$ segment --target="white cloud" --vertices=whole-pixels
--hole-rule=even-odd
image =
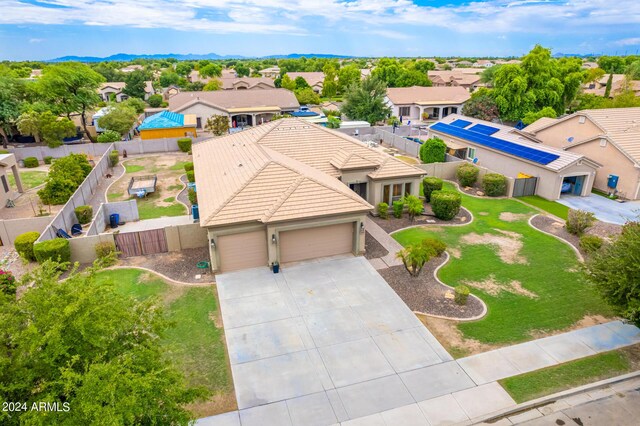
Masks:
[[[635,37],[633,38],[629,38],[618,40],[614,43],[615,45],[624,46],[635,46],[640,45],[640,37]]]
[[[15,0],[3,0],[0,24],[76,24],[98,26],[121,26],[141,28],[169,28],[179,30],[224,33],[242,33],[310,35],[331,31],[351,29],[354,24],[369,28],[368,33],[388,38],[402,39],[408,37],[417,28],[437,27],[460,33],[490,33],[577,34],[584,35],[640,25],[640,2],[636,0],[505,0],[472,1],[467,4],[439,6],[419,6],[409,0],[40,0],[54,7],[30,4]]]
[[[40,43],[45,41],[45,39],[39,38],[31,38],[30,40],[29,38],[29,43]]]

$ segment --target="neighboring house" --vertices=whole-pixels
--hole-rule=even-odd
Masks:
[[[276,78],[280,75],[280,68],[276,66],[264,69],[259,71],[259,73],[262,77],[275,79]]]
[[[221,78],[237,78],[238,76],[237,72],[233,69],[223,69],[221,73]]]
[[[29,79],[32,80],[34,80],[41,77],[42,75],[42,70],[40,69],[32,69]]]
[[[472,91],[481,86],[480,79],[480,75],[465,73],[458,71],[442,71],[430,70],[428,73],[428,77],[432,82],[434,87],[452,87],[459,86],[471,91]]]
[[[196,124],[196,117],[191,114],[180,114],[168,111],[163,111],[144,119],[142,123],[138,128],[142,140],[153,139],[170,138],[197,137]]]
[[[319,94],[322,92],[325,75],[323,72],[289,72],[287,74],[292,81],[295,81],[297,77],[302,77],[312,89],[315,92]]]
[[[491,67],[495,65],[493,61],[482,59],[481,60],[477,60],[473,65],[476,67],[490,68]]]
[[[110,112],[113,108],[110,106],[105,107],[101,108],[93,114],[92,119],[93,126],[95,130],[96,133],[100,133],[105,131],[105,129],[101,128],[98,124],[99,119]],[[77,119],[73,121],[78,125],[80,121],[80,118]]]
[[[124,73],[128,73],[136,71],[140,71],[144,70],[144,67],[140,65],[130,65],[120,69],[120,71]]]
[[[583,85],[583,93],[592,94],[599,96],[605,96],[607,82],[609,78],[609,74],[606,74],[596,81]],[[624,90],[626,82],[626,76],[623,74],[613,74],[611,88],[609,97],[613,97],[618,94],[619,94]],[[634,92],[636,96],[640,96],[640,81],[636,80],[631,80],[628,87]]]
[[[170,98],[176,95],[181,92],[181,88],[180,87],[175,85],[172,85],[168,87],[163,89],[162,94],[164,99],[168,101]]]
[[[360,69],[361,77],[361,79],[364,79],[371,75],[372,69]]]
[[[212,78],[210,77],[201,77],[198,70],[192,70],[187,77],[187,80],[192,83],[199,82],[200,82],[204,84],[208,83]]]
[[[114,95],[116,102],[120,102],[125,100],[130,97],[122,92],[126,86],[126,83],[122,82],[105,82],[107,83],[102,83],[98,90],[99,94],[103,101],[107,102],[110,101],[112,95]],[[155,89],[154,89],[151,81],[145,81],[145,95],[144,99],[146,100],[155,93]]]
[[[596,63],[598,62],[583,62],[582,67],[584,69],[594,69],[599,67],[600,66]]]
[[[586,196],[590,195],[596,172],[600,164],[588,159],[586,156],[533,142],[514,128],[456,114],[447,117],[429,127],[429,137],[438,137],[444,140],[451,153],[512,179],[515,185],[510,185],[508,195],[518,196],[523,195],[538,195],[552,201],[560,198],[563,185],[565,190],[575,195]]]
[[[194,114],[197,118],[197,127],[201,129],[211,115],[224,115],[229,117],[230,123],[233,127],[253,126],[270,121],[274,114],[281,114],[296,111],[300,106],[293,92],[285,89],[266,89],[262,90],[228,90],[193,92],[182,92],[169,99],[169,110],[186,114]]]
[[[260,78],[252,77],[236,77],[224,78],[224,77],[219,79],[221,83],[221,90],[247,90],[274,89],[275,87],[274,80],[270,78],[258,77]]]
[[[440,119],[450,114],[460,112],[465,102],[471,98],[468,90],[460,86],[452,87],[424,87],[414,86],[403,88],[387,88],[387,95],[385,99],[388,105],[392,110],[391,115],[398,117],[403,117],[403,120],[421,120],[425,113],[429,115],[429,118]]]
[[[603,164],[596,174],[594,187],[603,191],[610,192],[616,191],[621,197],[634,200],[640,199],[640,108],[610,108],[612,109],[583,110],[559,119],[542,118],[523,129],[523,133],[531,135],[544,144],[578,155],[582,155]],[[615,185],[611,188],[610,176],[615,176]]]
[[[8,201],[13,199],[14,194],[9,184],[8,177],[7,175],[10,170],[14,178],[18,193],[22,193],[24,192],[20,176],[17,165],[16,159],[14,154],[0,154],[0,180],[1,184],[0,195],[0,209],[6,207]],[[2,243],[0,240],[0,246]]]
[[[383,152],[369,148],[361,142],[346,135],[291,117],[228,136],[212,139],[193,146],[193,159],[198,187],[198,197],[201,226],[207,228],[212,270],[220,272],[292,262],[321,257],[351,253],[356,255],[364,253],[364,219],[376,204],[384,200],[389,203],[407,194],[418,195],[423,170],[407,164]]]

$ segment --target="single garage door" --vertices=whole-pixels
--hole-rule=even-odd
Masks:
[[[353,252],[353,242],[354,222],[341,224],[309,228],[280,232],[280,258],[282,263],[297,261],[340,254],[349,253]]]
[[[250,232],[222,236],[218,237],[218,248],[220,259],[220,271],[227,272],[242,269],[264,266],[268,265],[266,230]]]

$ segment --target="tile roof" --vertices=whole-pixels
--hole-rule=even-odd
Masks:
[[[426,87],[412,86],[414,87],[396,88],[387,88],[387,96],[394,105],[407,104],[460,104],[465,102],[470,99],[470,93],[464,88],[459,86],[453,87]]]
[[[193,146],[194,165],[198,183],[198,195],[202,226],[217,226],[248,222],[268,223],[287,220],[369,211],[374,208],[337,179],[341,175],[341,171],[364,167],[374,169],[368,176],[381,177],[422,176],[425,172],[386,154],[367,147],[359,141],[348,136],[298,119],[292,118],[279,120],[231,135],[208,140]]]
[[[295,80],[297,77],[301,77],[312,87],[319,84],[323,84],[325,76],[324,72],[288,72],[287,74],[291,80]]]
[[[507,126],[456,114],[452,114],[439,121],[439,123],[450,124],[455,121],[460,119],[472,123],[465,126],[468,129],[475,125],[480,124],[498,129],[499,130],[491,135],[492,137],[551,154],[558,155],[557,159],[545,165],[536,163],[536,166],[545,168],[556,171],[558,171],[586,157],[582,155],[534,142],[521,135],[519,135],[514,127]],[[519,158],[520,161],[528,161],[524,159]],[[466,141],[474,145],[474,142]]]
[[[144,121],[138,128],[138,130],[163,129],[174,128],[178,128],[192,125],[195,126],[195,123],[191,124],[185,124],[185,115],[165,110],[161,112],[148,117]]]
[[[268,88],[275,88],[274,80],[270,78],[258,77],[224,77],[219,79],[221,82],[222,89],[227,90],[234,89],[239,86],[244,86],[246,83],[248,90],[258,86],[268,86]]]
[[[224,110],[235,108],[261,107],[266,106],[289,110],[299,108],[299,104],[293,92],[285,89],[266,89],[262,90],[250,90],[246,91],[230,90],[190,92],[182,92],[172,96],[169,100],[169,109],[178,112],[192,105],[199,103],[205,103]]]
[[[448,83],[455,82],[459,85],[472,85],[480,81],[480,75],[476,74],[471,74],[455,71],[442,71],[430,70],[428,72],[428,76],[434,83],[439,82],[443,84]]]

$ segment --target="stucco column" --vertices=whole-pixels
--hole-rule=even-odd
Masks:
[[[19,194],[24,192],[21,180],[17,166],[18,165],[15,165],[11,166],[11,168]]]
[[[443,117],[442,116],[443,111],[443,107],[438,107],[438,118],[440,121]]]

